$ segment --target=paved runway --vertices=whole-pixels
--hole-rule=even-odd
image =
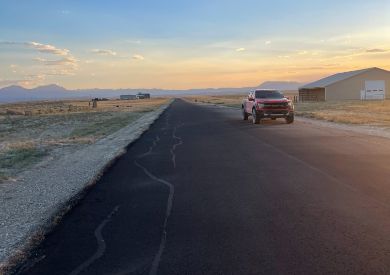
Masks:
[[[249,122],[241,120],[240,111],[209,106],[194,105],[177,99],[172,105],[142,138],[128,148],[128,152],[114,164],[82,201],[63,220],[36,251],[23,274],[390,274],[390,140],[353,133],[300,122],[288,125],[281,121],[253,125]]]

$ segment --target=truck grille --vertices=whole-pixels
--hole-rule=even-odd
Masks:
[[[266,115],[286,115],[290,112],[287,110],[265,110],[264,113]]]
[[[264,106],[265,108],[270,109],[285,109],[288,105],[288,103],[265,103]]]

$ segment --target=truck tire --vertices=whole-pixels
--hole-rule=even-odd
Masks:
[[[243,120],[248,120],[248,113],[246,113],[244,106],[242,106],[242,110]]]
[[[257,113],[255,108],[253,108],[252,111],[252,120],[253,124],[259,124],[260,122],[260,118],[258,114]]]
[[[291,116],[286,117],[286,123],[288,124],[292,124],[294,121],[294,115],[289,115]]]

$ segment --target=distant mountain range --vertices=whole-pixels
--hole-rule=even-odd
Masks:
[[[88,89],[68,90],[60,86],[52,84],[52,85],[41,86],[31,89],[27,89],[16,85],[5,87],[0,89],[0,103],[5,103],[25,101],[46,100],[76,99],[89,98],[117,98],[121,95],[128,94],[135,94],[139,92],[144,93],[149,93],[153,96],[178,96],[178,97],[190,95],[207,95],[230,94],[244,94],[253,89],[275,89],[285,91],[290,91],[297,90],[304,83],[293,82],[273,81],[269,81],[263,83],[257,87],[234,88],[202,89],[176,90],[152,89]]]
[[[299,88],[300,87],[304,85],[304,83],[288,81],[268,81],[263,83],[257,88],[264,89],[275,89],[283,91],[297,91]]]

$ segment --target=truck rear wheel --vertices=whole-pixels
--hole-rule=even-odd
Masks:
[[[243,120],[248,120],[248,113],[246,113],[244,106],[242,106],[242,110]]]
[[[259,124],[260,122],[260,118],[255,109],[256,108],[253,108],[252,113],[252,120],[253,124]]]

